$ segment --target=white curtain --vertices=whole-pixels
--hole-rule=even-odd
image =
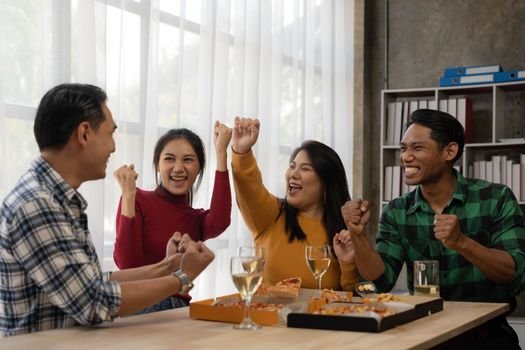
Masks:
[[[352,174],[353,45],[354,1],[336,0],[70,0],[1,0],[0,6],[0,161],[4,166],[0,180],[0,199],[5,196],[38,153],[32,130],[35,110],[43,93],[56,84],[64,82],[92,83],[103,87],[109,95],[108,104],[118,125],[116,152],[111,158],[106,179],[81,185],[80,190],[89,202],[88,212],[90,229],[105,270],[114,269],[112,253],[115,236],[115,215],[120,191],[110,173],[121,164],[134,163],[140,175],[138,186],[153,190],[155,183],[152,162],[153,147],[158,137],[170,128],[188,127],[200,135],[206,146],[208,164],[203,182],[195,198],[194,207],[209,207],[216,161],[212,141],[212,123],[218,119],[231,126],[236,115],[258,117],[261,121],[261,132],[255,151],[267,187],[278,196],[284,195],[284,174],[291,151],[306,139],[316,139],[334,147],[344,161],[348,175]],[[240,245],[251,244],[251,239],[234,202],[231,227],[219,237],[206,243],[216,252],[216,261],[197,279],[193,297],[199,299],[234,291],[229,275],[229,259]]]

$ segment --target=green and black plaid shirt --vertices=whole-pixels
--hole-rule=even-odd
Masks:
[[[525,231],[523,214],[513,194],[508,187],[479,180],[465,178],[456,172],[457,182],[451,199],[442,214],[452,214],[458,217],[462,233],[486,247],[504,250],[510,254],[514,260],[516,269],[511,281],[504,285],[493,282],[455,250],[445,248],[441,241],[436,239],[433,232],[433,222],[435,213],[422,196],[419,187],[415,190],[391,201],[385,208],[380,220],[379,231],[376,238],[377,250],[385,264],[385,273],[375,281],[381,291],[389,291],[394,285],[404,262],[407,263],[408,288],[412,292],[413,286],[413,260],[438,260],[440,265],[440,294],[445,300],[491,302],[507,302],[514,304],[515,300],[514,296],[525,287]]]

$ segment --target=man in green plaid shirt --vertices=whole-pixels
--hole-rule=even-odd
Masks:
[[[438,260],[440,268],[440,295],[446,300],[488,302],[506,302],[511,304],[511,309],[515,308],[516,301],[515,296],[525,287],[525,236],[524,217],[514,195],[508,187],[480,180],[466,179],[452,167],[454,162],[460,158],[464,147],[464,131],[457,119],[444,112],[423,109],[413,112],[407,124],[407,128],[401,143],[400,161],[407,185],[419,185],[415,190],[391,201],[385,208],[380,220],[375,250],[363,233],[370,216],[368,201],[354,200],[346,203],[342,210],[348,229],[336,235],[335,249],[339,259],[345,261],[355,260],[360,274],[364,279],[373,280],[380,291],[388,291],[393,288],[404,263],[408,266],[407,273],[409,290],[413,292],[413,276],[412,265],[415,260]],[[490,347],[494,345],[506,348],[519,348],[517,336],[502,316],[494,321],[484,331],[483,336],[473,333],[471,345]]]

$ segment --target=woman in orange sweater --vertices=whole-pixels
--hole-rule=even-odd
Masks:
[[[246,224],[252,233],[255,245],[264,247],[266,254],[264,277],[263,281],[267,285],[272,285],[283,279],[291,277],[301,277],[303,288],[316,288],[316,282],[306,263],[305,256],[305,246],[310,245],[319,245],[328,244],[335,247],[335,254],[339,253],[338,242],[334,240],[335,234],[346,227],[339,208],[350,198],[344,166],[336,152],[329,147],[317,141],[306,141],[294,151],[290,158],[290,164],[285,174],[287,192],[285,197],[280,199],[269,193],[263,184],[261,175],[251,149],[257,140],[260,126],[258,119],[241,118],[236,117],[232,138],[232,170],[238,205]],[[330,266],[322,280],[322,287],[337,290],[352,290],[358,279],[354,262],[341,262],[332,254]]]

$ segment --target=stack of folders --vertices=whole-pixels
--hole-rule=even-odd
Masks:
[[[387,105],[387,111],[385,120],[384,141],[384,145],[398,145],[403,136],[408,118],[415,110],[422,109],[430,109],[444,111],[457,118],[464,128],[466,141],[468,143],[472,142],[472,117],[473,113],[472,100],[467,97],[450,97],[441,99],[437,101],[434,99],[405,99],[401,101],[389,102]]]
[[[509,155],[505,155],[493,155],[490,159],[486,160],[475,161],[468,166],[468,177],[484,180],[490,182],[503,184],[509,187],[513,192],[518,201],[525,201],[525,154],[521,154],[513,159]]]
[[[486,66],[471,66],[446,68],[444,72],[444,76],[440,78],[440,86],[456,86],[463,85],[482,84],[506,82],[522,80],[525,80],[525,70],[504,71],[501,65],[490,65]]]

